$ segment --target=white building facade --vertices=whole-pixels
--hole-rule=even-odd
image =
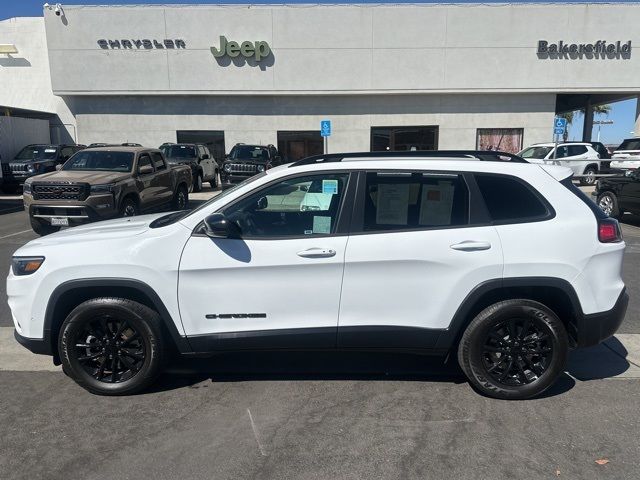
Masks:
[[[80,142],[135,142],[150,146],[179,141],[204,141],[219,155],[238,142],[276,145],[289,161],[322,150],[320,120],[333,122],[328,151],[495,148],[512,151],[531,143],[551,140],[555,113],[640,95],[640,39],[640,4],[548,4],[309,5],[157,6],[62,6],[61,14],[45,8],[44,19],[12,19],[0,23],[0,44],[14,43],[20,53],[0,59],[0,106],[26,116],[30,111],[50,114],[52,137]],[[585,136],[591,135],[586,121]]]

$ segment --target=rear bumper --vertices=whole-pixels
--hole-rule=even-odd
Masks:
[[[14,329],[14,336],[16,341],[33,353],[37,354],[46,355],[53,355],[51,348],[50,342],[46,339],[34,339],[25,337],[21,335]]]
[[[577,347],[589,347],[600,343],[613,335],[619,328],[625,316],[629,300],[629,296],[624,288],[620,294],[613,308],[608,311],[585,315],[578,319],[577,328]]]

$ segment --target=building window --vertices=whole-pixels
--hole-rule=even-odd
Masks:
[[[189,131],[177,131],[177,143],[201,143],[207,146],[213,158],[219,161],[223,161],[226,153],[225,146],[224,131],[212,131],[193,130]]]
[[[318,155],[322,154],[324,149],[323,144],[323,139],[320,134],[320,131],[277,131],[278,151],[281,157],[283,163],[290,163],[309,156]]]
[[[438,126],[409,126],[407,127],[371,127],[371,151],[408,151],[437,150],[438,146]]]
[[[523,135],[524,129],[520,128],[482,128],[477,130],[476,150],[496,150],[511,153],[516,153],[523,149]]]

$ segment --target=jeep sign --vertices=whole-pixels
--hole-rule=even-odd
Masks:
[[[256,41],[255,43],[247,41],[240,43],[233,41],[228,41],[225,36],[220,36],[220,48],[210,47],[212,53],[215,58],[220,58],[226,56],[233,58],[237,57],[241,55],[246,58],[254,58],[256,62],[258,62],[269,55],[271,51],[269,44],[265,41]]]

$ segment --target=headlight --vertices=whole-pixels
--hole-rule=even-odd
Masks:
[[[26,182],[23,186],[23,194],[31,194],[31,183]]]
[[[266,168],[262,165],[258,165],[257,168],[257,172],[263,172],[265,169]]]
[[[35,165],[28,165],[27,167],[27,171],[30,173],[34,173],[38,170],[37,169]]]
[[[46,258],[43,257],[12,257],[12,270],[14,275],[19,276],[29,275],[32,274],[38,270]]]
[[[104,184],[100,185],[91,185],[90,188],[90,193],[110,193],[114,191],[114,185],[112,184]]]
[[[230,172],[231,170],[231,164],[225,164],[223,168],[225,172]]]

